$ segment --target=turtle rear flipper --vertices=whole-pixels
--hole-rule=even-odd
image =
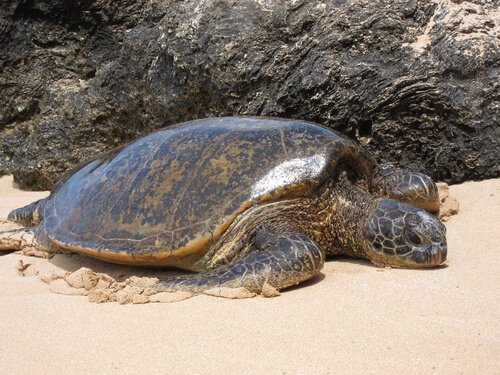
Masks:
[[[219,288],[243,288],[255,293],[269,295],[269,290],[276,292],[311,278],[320,271],[324,263],[325,255],[311,239],[303,233],[285,233],[266,238],[253,246],[258,248],[228,264],[223,265],[209,271],[197,274],[182,276],[162,281],[159,285],[160,291],[187,291],[195,293],[200,293]]]
[[[41,235],[38,227],[32,228],[23,228],[4,231],[0,231],[0,251],[15,251],[24,255],[28,255],[43,258],[49,258],[59,251],[45,236]]]
[[[8,220],[18,223],[24,226],[30,227],[38,225],[43,220],[42,213],[42,207],[47,198],[44,198],[26,205],[26,206],[15,209],[8,214]]]

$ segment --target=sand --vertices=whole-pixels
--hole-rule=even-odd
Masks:
[[[52,286],[42,281],[42,276],[58,272],[71,273],[85,267],[121,280],[131,276],[155,276],[149,271],[111,265],[75,255],[58,255],[48,260],[11,253],[0,257],[0,374],[37,373],[56,374],[61,373],[118,374],[153,373],[184,374],[188,373],[345,374],[355,373],[372,374],[455,374],[500,373],[500,280],[499,265],[500,179],[451,186],[450,192],[460,202],[460,213],[447,221],[449,254],[445,267],[431,270],[380,269],[365,262],[346,259],[333,259],[327,262],[321,274],[306,284],[283,292],[276,298],[257,297],[237,300],[207,296],[198,296],[174,303],[124,304],[89,302],[88,296],[61,295],[49,291]],[[14,188],[10,176],[0,178],[0,218],[6,216],[9,210],[40,198],[47,193],[22,192]]]

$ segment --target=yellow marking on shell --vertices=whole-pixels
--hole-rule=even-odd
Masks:
[[[229,161],[225,155],[221,155],[218,159],[210,159],[211,168],[206,168],[203,174],[206,179],[206,183],[217,182],[227,182],[231,174],[228,171],[232,170],[234,167],[230,161]],[[223,171],[214,173],[219,167]]]
[[[123,251],[117,252],[106,249],[99,250],[88,248],[73,244],[69,244],[59,241],[54,238],[50,238],[56,245],[64,249],[105,261],[109,262],[129,265],[150,266],[172,266],[189,269],[191,265],[204,255],[205,251],[212,239],[212,235],[207,235],[203,237],[192,241],[186,246],[173,250],[155,252],[151,252],[140,254]]]
[[[182,180],[185,170],[185,166],[180,164],[177,160],[173,160],[167,176],[160,181],[156,181],[152,184],[157,192],[166,192],[171,191],[175,184]],[[139,194],[142,198],[138,208],[142,209],[142,211],[147,211],[149,207],[153,207],[157,206],[159,201],[163,196],[160,194],[155,194],[151,195],[143,190],[150,188],[149,184],[148,185],[140,186],[130,192],[131,195]],[[122,212],[120,215],[118,220],[120,223],[121,228],[132,233],[137,232],[139,228],[144,227],[143,217],[137,215],[134,219],[129,222],[125,221],[125,215],[128,213]],[[160,222],[155,225],[147,224],[147,228],[148,232],[159,232],[165,224]],[[162,163],[158,161],[153,161],[151,165],[151,175],[158,175],[154,173],[154,169],[163,167]],[[115,223],[111,221],[107,223],[105,222],[100,226],[104,232],[109,226],[114,227]]]

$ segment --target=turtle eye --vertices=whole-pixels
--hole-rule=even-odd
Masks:
[[[419,245],[422,243],[421,237],[418,234],[418,233],[411,229],[410,228],[407,232],[407,236],[410,241],[414,244]]]

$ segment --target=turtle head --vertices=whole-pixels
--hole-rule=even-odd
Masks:
[[[422,209],[390,199],[381,198],[376,200],[376,204],[366,223],[362,228],[364,237],[367,257],[377,264],[385,264],[400,267],[416,268],[437,266],[447,260],[446,227],[434,216]]]

